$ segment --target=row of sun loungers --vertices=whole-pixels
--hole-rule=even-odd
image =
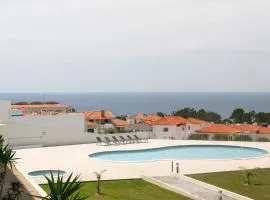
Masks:
[[[108,137],[104,137],[104,139],[103,141],[100,137],[96,137],[97,141],[98,141],[97,145],[108,145],[106,146],[113,145],[129,144],[138,143],[147,143],[148,141],[148,139],[146,138],[140,138],[136,135],[132,135],[134,136],[132,137],[129,135],[127,135],[125,139],[123,136],[119,136],[118,139],[116,136],[112,136],[112,140]]]

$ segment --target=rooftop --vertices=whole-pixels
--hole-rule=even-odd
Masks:
[[[94,111],[89,111],[83,112],[87,120],[88,119],[112,119],[113,117],[112,113],[110,111],[104,110],[98,110]]]
[[[116,126],[128,126],[128,122],[123,120],[114,118],[113,120],[112,118],[112,123]]]
[[[192,124],[208,124],[211,123],[203,120],[192,118],[187,118],[186,120]]]
[[[26,105],[11,105],[11,109],[25,110],[34,109],[47,109],[54,108],[59,109],[68,108],[71,106],[64,104],[40,104],[36,105],[28,104]]]
[[[242,131],[240,130],[235,128],[227,125],[221,124],[213,124],[213,125],[206,127],[203,128],[196,131],[196,132],[201,133],[210,133],[223,134],[221,133],[234,134],[239,133]]]
[[[181,117],[177,116],[166,116],[157,121],[153,122],[153,125],[175,125],[184,124],[188,124],[188,121],[185,119]]]

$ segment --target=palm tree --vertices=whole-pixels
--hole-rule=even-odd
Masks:
[[[79,180],[79,176],[76,176],[76,177],[72,179],[73,174],[71,173],[67,179],[68,180],[64,181],[63,176],[64,175],[60,175],[59,170],[58,172],[57,179],[54,178],[52,171],[51,172],[51,177],[49,178],[45,176],[46,180],[47,180],[50,191],[50,194],[42,199],[47,200],[84,200],[88,198],[88,197],[84,196],[86,197],[81,196],[79,190],[83,187],[83,183],[78,181]]]
[[[259,171],[260,171],[260,168],[249,169],[243,168],[245,167],[240,167],[240,170],[241,168],[243,174],[244,174],[246,180],[245,184],[247,185],[251,185],[251,177],[257,176]]]
[[[100,188],[100,184],[103,173],[107,172],[105,171],[107,170],[103,170],[100,172],[94,172],[95,175],[97,179],[97,194],[101,195]]]
[[[0,178],[0,197],[2,196],[3,188],[5,180],[5,178],[7,173],[7,169],[8,165],[12,170],[12,168],[18,158],[15,158],[15,151],[8,145],[4,145],[3,143],[1,144],[0,145],[0,165],[1,169]]]

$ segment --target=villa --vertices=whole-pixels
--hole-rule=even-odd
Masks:
[[[52,104],[44,103],[44,104],[40,102],[41,103],[23,104],[12,104],[11,107],[11,113],[15,113],[15,116],[19,114],[17,113],[22,113],[20,114],[26,116],[45,115],[50,115],[62,113],[67,113],[72,112],[72,107],[68,105],[64,104],[56,103],[50,103]]]
[[[186,138],[197,130],[203,127],[206,127],[210,125],[210,123],[205,121],[192,118],[187,118],[187,119],[177,116],[166,116],[154,122],[153,123],[153,134],[154,134],[156,138],[165,139],[171,138],[180,139],[184,139]]]

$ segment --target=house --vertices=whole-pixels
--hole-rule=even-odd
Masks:
[[[127,117],[127,122],[130,124],[137,124],[142,123],[146,121],[148,121],[153,122],[161,119],[162,117],[159,116],[155,114],[147,114],[137,113],[135,114],[128,114]]]
[[[111,112],[106,110],[97,110],[93,111],[89,111],[83,112],[85,117],[86,131],[90,133],[95,133],[104,132],[104,126],[112,124],[112,119],[114,118]]]
[[[207,121],[202,120],[193,118],[186,118],[187,122],[188,122],[187,125],[186,129],[191,132],[193,132],[204,127],[209,126],[212,124],[213,123],[211,123]]]
[[[197,133],[206,134],[228,134],[230,135],[237,134],[242,132],[244,132],[239,129],[228,125],[222,124],[212,124],[212,125],[205,127],[196,131]]]
[[[52,115],[60,113],[67,113],[72,112],[72,107],[68,105],[64,104],[56,103],[50,104],[44,103],[40,103],[38,104],[12,104],[11,107],[11,114],[14,113],[17,115],[17,113],[22,113],[19,115],[28,116],[47,115]]]
[[[120,132],[124,132],[126,131],[126,127],[128,127],[128,125],[129,125],[127,121],[119,119],[113,118],[112,120],[112,124],[113,124],[116,130],[116,131],[122,133]]]
[[[169,138],[178,136],[182,133],[186,132],[186,126],[189,122],[184,118],[176,116],[166,116],[162,118],[161,119],[154,122],[153,123],[153,133],[156,137],[157,138]]]
[[[260,127],[256,125],[248,124],[231,124],[230,126],[232,127],[240,130],[244,133],[259,133],[260,131]]]

